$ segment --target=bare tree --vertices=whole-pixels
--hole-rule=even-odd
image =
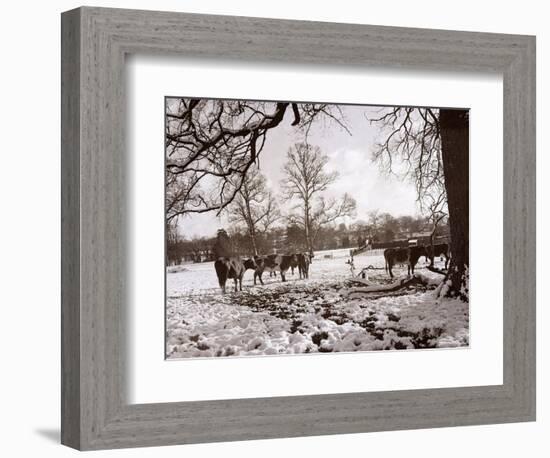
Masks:
[[[387,213],[382,213],[378,215],[378,227],[384,241],[392,241],[395,237],[398,230],[398,224],[396,218],[390,214],[386,212]]]
[[[166,248],[165,252],[166,258],[166,265],[175,265],[181,263],[181,254],[179,250],[178,242],[180,242],[180,237],[177,230],[177,225],[173,223],[166,222],[165,227],[165,232]]]
[[[245,176],[243,181],[235,198],[228,208],[228,217],[230,222],[245,226],[253,248],[254,255],[258,255],[258,246],[257,239],[258,235],[267,232],[269,229],[281,216],[276,200],[272,193],[268,190],[265,177],[255,168],[251,172]]]
[[[342,112],[338,106],[325,104],[226,100],[207,100],[187,98],[167,99],[165,143],[166,151],[166,218],[170,220],[189,213],[220,212],[230,204],[237,195],[251,167],[258,163],[269,132],[281,124],[287,112],[291,112],[292,126],[307,135],[315,119],[322,118],[336,122],[344,128]]]
[[[469,231],[469,212],[468,208],[469,194],[468,186],[469,168],[469,114],[468,110],[398,107],[384,110],[380,116],[372,118],[371,122],[381,123],[385,130],[384,140],[379,144],[373,156],[387,171],[394,172],[394,159],[398,158],[408,167],[404,174],[410,177],[416,185],[418,199],[422,202],[434,189],[444,189],[448,206],[449,222],[451,230],[451,265],[445,280],[447,287],[441,290],[447,295],[468,300]]]
[[[344,216],[350,216],[355,213],[356,201],[346,193],[340,200],[327,200],[321,195],[339,177],[337,172],[326,172],[325,167],[328,162],[328,157],[322,153],[319,147],[310,145],[306,143],[297,143],[287,151],[287,161],[283,168],[285,176],[282,185],[287,199],[296,199],[299,203],[293,208],[297,211],[289,217],[290,223],[298,225],[303,229],[308,250],[313,253],[313,243],[319,230],[323,226],[331,223]]]
[[[377,234],[379,230],[380,222],[380,218],[381,218],[379,209],[375,209],[368,212],[368,235],[371,241],[377,238]]]
[[[225,229],[219,229],[217,232],[216,240],[212,249],[215,257],[217,258],[224,257],[229,257],[234,255],[234,248],[230,237]]]

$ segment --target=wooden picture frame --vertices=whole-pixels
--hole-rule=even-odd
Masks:
[[[527,36],[236,17],[83,7],[62,14],[62,444],[82,450],[333,434],[528,421],[535,420],[535,37]],[[390,67],[502,73],[504,84],[504,224],[503,385],[450,388],[134,405],[126,401],[125,339],[126,275],[127,270],[125,156],[125,54],[148,53],[182,56],[355,66],[370,65]]]

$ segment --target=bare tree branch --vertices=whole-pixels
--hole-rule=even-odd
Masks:
[[[240,192],[247,174],[253,165],[257,166],[269,132],[281,124],[290,105],[294,118],[292,126],[305,133],[316,119],[326,118],[344,125],[339,118],[340,110],[326,104],[192,99],[188,98],[167,99],[165,143],[166,151],[166,176],[167,188],[166,201],[167,219],[171,220],[181,215],[214,211],[218,214],[228,206]]]

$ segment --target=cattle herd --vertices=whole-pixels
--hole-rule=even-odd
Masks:
[[[226,290],[226,283],[228,279],[234,279],[235,291],[242,290],[242,281],[244,274],[247,270],[254,270],[254,285],[257,285],[257,278],[263,286],[262,274],[265,270],[271,274],[280,272],[282,282],[286,281],[286,273],[290,269],[294,275],[294,269],[298,268],[300,280],[309,278],[309,267],[313,254],[305,253],[296,253],[287,255],[275,254],[256,256],[243,260],[238,257],[225,257],[217,259],[214,264],[220,288],[225,294]]]
[[[313,257],[313,253],[301,253],[290,254],[274,254],[252,257],[244,260],[238,257],[223,257],[216,260],[214,264],[220,288],[225,294],[227,279],[234,279],[235,291],[242,290],[242,281],[246,270],[254,270],[254,285],[259,281],[261,285],[265,285],[262,278],[264,271],[274,275],[279,271],[282,282],[286,281],[286,274],[290,268],[294,275],[294,269],[298,268],[300,280],[309,278],[309,266]],[[414,269],[417,263],[422,256],[433,266],[434,257],[445,256],[445,269],[447,269],[450,256],[448,244],[442,243],[433,245],[413,246],[402,248],[389,248],[384,250],[385,266],[386,272],[393,278],[392,268],[397,264],[406,264],[408,269],[408,275],[414,275]]]
[[[392,279],[393,275],[392,269],[395,264],[406,264],[408,269],[408,275],[414,275],[414,269],[419,259],[424,256],[426,260],[430,259],[430,264],[433,265],[434,259],[437,256],[445,256],[445,269],[447,269],[450,256],[449,249],[449,245],[445,243],[440,244],[416,246],[412,246],[405,248],[389,248],[384,251],[385,265],[386,273],[387,271]]]

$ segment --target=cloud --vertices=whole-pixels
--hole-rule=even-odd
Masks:
[[[413,215],[417,213],[416,194],[414,186],[406,180],[402,180],[392,175],[386,175],[380,171],[378,165],[372,162],[370,152],[365,150],[351,149],[338,149],[327,153],[329,160],[326,171],[336,171],[340,174],[338,180],[332,184],[327,192],[328,196],[335,198],[347,193],[357,200],[357,218],[365,218],[367,212],[376,209],[396,215]]]

